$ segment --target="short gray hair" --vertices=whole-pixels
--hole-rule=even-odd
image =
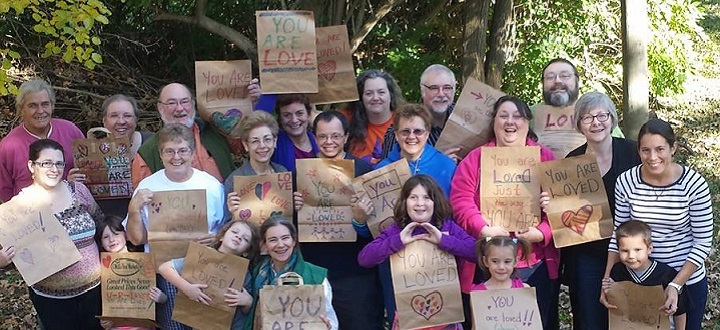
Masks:
[[[106,116],[108,108],[110,105],[116,102],[123,101],[130,103],[133,109],[134,116],[138,119],[138,108],[137,101],[132,97],[121,94],[116,94],[107,98],[103,103],[101,109],[101,117],[103,118]]]
[[[54,108],[56,101],[54,90],[50,84],[44,80],[36,78],[25,82],[20,86],[18,94],[16,98],[16,110],[19,112],[25,104],[27,96],[31,94],[43,91],[46,91],[53,107]]]
[[[604,109],[608,111],[613,122],[612,129],[614,130],[618,124],[618,117],[615,105],[612,101],[606,94],[596,91],[592,91],[584,94],[579,98],[575,104],[574,111],[574,120],[575,118],[574,126],[577,131],[580,132],[579,126],[581,122],[582,116],[588,113],[592,110],[599,108]]]
[[[422,84],[427,74],[431,72],[441,72],[446,74],[451,77],[451,78],[455,84],[456,81],[455,74],[447,67],[441,64],[433,64],[429,66],[428,66],[421,75],[420,79],[420,83]]]

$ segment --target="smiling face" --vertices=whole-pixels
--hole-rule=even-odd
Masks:
[[[455,82],[446,72],[440,71],[432,71],[425,74],[424,79],[421,83],[421,94],[424,106],[435,113],[442,114],[446,112],[448,107],[454,102]]]
[[[163,143],[160,149],[161,153],[161,157],[166,175],[171,181],[183,182],[191,177],[192,171],[192,163],[193,151],[190,147],[187,141],[180,139],[176,139]]]
[[[401,150],[402,156],[410,160],[415,160],[420,157],[426,145],[429,134],[425,121],[420,117],[414,116],[409,118],[400,118],[398,122],[398,126],[396,130],[396,140]]]
[[[506,101],[501,104],[494,119],[494,132],[498,146],[525,146],[529,130],[529,122],[522,114],[514,103],[510,101]]]
[[[40,151],[37,160],[31,161],[28,162],[28,167],[32,175],[34,183],[46,189],[52,188],[58,185],[62,180],[63,172],[65,165],[62,151],[55,149],[47,148]]]
[[[108,105],[106,113],[103,119],[103,126],[111,132],[114,138],[122,138],[130,136],[133,134],[136,128],[137,121],[132,104],[130,102],[123,100],[118,100]]]
[[[421,185],[416,185],[411,191],[406,200],[406,207],[409,217],[413,222],[424,223],[431,221],[434,213],[434,203],[425,187]]]
[[[329,158],[334,158],[342,156],[343,147],[347,141],[348,135],[343,129],[341,121],[337,118],[333,118],[329,121],[321,120],[317,121],[315,129],[315,133],[319,146],[319,150],[322,157]]]
[[[619,256],[622,263],[629,268],[636,271],[642,271],[648,268],[650,263],[649,256],[652,251],[652,245],[648,246],[641,235],[634,235],[636,236],[620,237],[618,240],[618,244]]]
[[[127,252],[126,243],[126,236],[125,232],[121,231],[117,232],[113,231],[109,226],[106,226],[102,233],[101,240],[101,244],[104,251],[109,252]]]
[[[606,109],[596,108],[581,116],[581,119],[578,127],[580,131],[586,138],[590,142],[600,143],[601,142],[611,138],[611,133],[614,122],[608,111]],[[600,119],[608,118],[604,121],[599,120]],[[591,120],[590,124],[585,122]]]
[[[296,243],[291,234],[289,229],[284,225],[279,224],[268,228],[265,234],[264,244],[272,260],[276,270],[279,269],[286,264],[292,255]]]
[[[274,152],[276,145],[276,139],[269,127],[265,126],[260,126],[249,131],[247,140],[243,140],[243,145],[248,152],[248,156],[252,161],[263,164],[267,164],[270,160]]]
[[[21,108],[21,115],[24,126],[31,132],[37,135],[44,136],[47,132],[49,130],[51,118],[54,107],[50,99],[47,91],[43,90],[35,93],[30,93],[25,97],[24,102]]]
[[[668,178],[672,177],[673,163],[673,156],[676,150],[676,145],[669,145],[668,141],[660,134],[655,134],[649,133],[644,135],[640,138],[639,145],[639,151],[642,164],[641,170],[644,176],[649,175],[662,181],[663,178]]]
[[[280,124],[282,129],[291,137],[298,137],[307,133],[307,129],[309,117],[308,112],[304,104],[295,102],[280,108]]]
[[[246,223],[238,222],[232,225],[225,233],[221,239],[221,243],[218,249],[219,252],[227,254],[231,254],[241,256],[248,251],[251,245],[252,235],[252,231]]]
[[[578,77],[574,73],[573,67],[570,64],[562,62],[555,62],[548,66],[543,73],[543,95],[546,104],[561,107],[572,105],[577,99],[579,93],[578,88]]]
[[[370,78],[365,81],[362,97],[363,104],[368,114],[382,115],[390,112],[391,98],[386,80],[380,77],[375,78]]]
[[[489,246],[487,250],[487,254],[482,258],[482,262],[489,271],[492,279],[498,282],[504,282],[510,280],[516,265],[517,264],[515,250],[510,246]]]
[[[195,105],[189,90],[183,84],[173,83],[164,87],[160,94],[158,105],[159,114],[165,125],[166,124],[179,124],[184,125],[187,127],[192,127],[194,123],[194,118],[196,113],[195,109]]]

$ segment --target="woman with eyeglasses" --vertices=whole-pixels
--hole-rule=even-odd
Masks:
[[[147,233],[149,205],[153,200],[153,192],[202,189],[206,192],[208,234],[196,242],[209,246],[213,246],[215,242],[215,235],[224,223],[225,198],[223,185],[210,174],[193,168],[191,164],[195,147],[195,141],[192,130],[186,126],[179,124],[168,124],[157,133],[159,152],[164,168],[156,172],[139,182],[130,203],[126,220],[126,231],[128,240],[135,245],[145,244],[145,253],[150,252],[147,242]],[[170,319],[174,303],[174,299],[177,289],[159,275],[157,285],[168,297],[168,301],[164,304],[158,306],[157,320],[162,329],[189,329],[183,325]]]
[[[82,183],[63,180],[63,171],[66,166],[63,147],[56,141],[48,139],[39,139],[29,145],[29,156],[27,164],[33,180],[31,185],[21,190],[10,202],[20,206],[35,210],[39,208],[50,210],[65,229],[82,257],[79,261],[31,286],[29,290],[29,296],[45,329],[101,329],[99,321],[95,316],[101,314],[100,275],[101,270],[99,252],[94,236],[96,228],[95,223],[104,217],[88,189]],[[8,262],[14,257],[14,253],[8,256]]]
[[[611,136],[611,132],[618,126],[618,118],[615,106],[608,96],[599,92],[590,92],[585,94],[576,102],[574,110],[575,129],[586,137],[587,142],[569,153],[567,157],[589,154],[595,155],[603,180],[611,214],[615,213],[615,190],[616,180],[620,174],[633,167],[640,164],[640,159],[635,141]],[[561,248],[562,280],[568,285],[573,318],[573,329],[608,329],[608,311],[598,300],[601,289],[601,284],[607,261],[609,238],[607,239]],[[542,193],[541,202],[545,205],[551,202],[548,193]]]

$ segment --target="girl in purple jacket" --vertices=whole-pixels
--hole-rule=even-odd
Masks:
[[[417,240],[424,240],[434,243],[441,249],[453,255],[474,263],[478,260],[474,250],[476,240],[469,235],[451,219],[452,209],[446,196],[433,178],[427,175],[421,174],[409,178],[404,184],[394,209],[395,223],[391,225],[369,244],[365,246],[358,256],[358,263],[364,267],[373,267],[388,259],[391,255],[404,249],[407,244]],[[442,329],[456,329],[452,327],[442,327]]]

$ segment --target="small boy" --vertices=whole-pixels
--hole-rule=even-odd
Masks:
[[[649,256],[653,249],[650,227],[646,223],[636,220],[630,220],[619,226],[615,231],[618,247],[620,261],[613,266],[610,275],[610,279],[603,279],[603,291],[607,292],[614,281],[630,281],[643,286],[651,286],[662,285],[665,290],[669,286],[675,289],[666,290],[666,300],[664,306],[664,311],[668,316],[673,315],[675,329],[685,329],[686,318],[685,314],[689,303],[689,298],[682,286],[672,282],[677,274],[675,269],[663,263],[650,259]]]

